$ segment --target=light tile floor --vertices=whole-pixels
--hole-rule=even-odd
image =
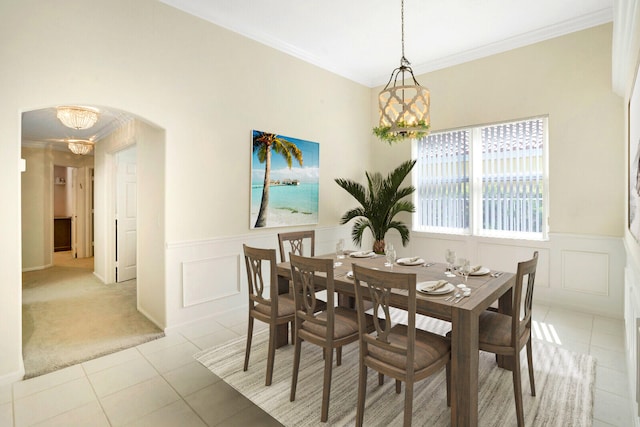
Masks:
[[[0,387],[0,426],[80,426],[84,427],[99,426],[278,426],[278,423],[193,359],[193,353],[225,342],[246,334],[246,313],[238,312],[188,326],[163,338],[42,376]],[[611,319],[537,304],[534,308],[535,338],[576,352],[592,354],[597,360],[594,414],[594,426],[634,426],[633,422],[624,354],[623,320]],[[256,322],[256,329],[263,327],[261,322]],[[526,383],[522,390],[529,392]]]

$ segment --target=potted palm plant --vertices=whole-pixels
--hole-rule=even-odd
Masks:
[[[366,188],[361,184],[348,179],[336,178],[335,182],[357,200],[361,206],[348,210],[342,217],[340,223],[345,224],[351,220],[356,219],[352,229],[352,240],[359,248],[361,244],[364,231],[369,228],[374,238],[373,251],[377,253],[384,253],[385,247],[385,235],[391,229],[396,229],[401,235],[403,247],[409,242],[409,230],[403,222],[394,220],[395,216],[401,212],[414,212],[415,208],[412,200],[402,200],[416,191],[413,186],[401,187],[402,183],[415,165],[415,159],[403,163],[385,177],[379,172],[372,173],[366,172],[367,184]]]

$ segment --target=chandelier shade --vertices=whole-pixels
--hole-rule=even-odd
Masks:
[[[85,155],[92,151],[93,146],[93,142],[86,140],[69,140],[67,144],[68,148],[72,153],[80,155]]]
[[[97,109],[87,107],[69,106],[59,106],[57,109],[57,118],[66,126],[73,129],[80,130],[91,128],[98,120],[99,112]]]
[[[420,85],[415,78],[409,62],[404,55],[404,0],[401,0],[402,42],[402,55],[399,68],[394,69],[386,86],[380,93],[378,98],[379,110],[379,126],[373,129],[374,134],[380,139],[389,143],[397,142],[407,139],[416,139],[428,135],[430,127],[430,93],[428,89]]]

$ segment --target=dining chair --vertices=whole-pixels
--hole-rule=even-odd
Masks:
[[[510,356],[513,361],[512,372],[514,392],[516,405],[517,425],[520,427],[524,426],[520,364],[520,353],[525,344],[527,348],[528,371],[532,397],[535,396],[535,388],[533,368],[531,330],[533,293],[538,256],[539,252],[535,251],[532,259],[518,263],[516,277],[516,282],[513,290],[512,315],[505,315],[491,309],[486,310],[479,316],[479,349],[488,352],[504,356]],[[524,302],[522,299],[524,293]]]
[[[341,352],[342,346],[357,341],[359,336],[358,317],[356,310],[334,305],[334,274],[333,259],[324,259],[299,256],[291,253],[290,257],[291,269],[294,287],[295,315],[295,346],[290,401],[295,400],[301,354],[302,341],[306,341],[322,348],[324,357],[324,373],[321,418],[321,422],[326,422],[328,417],[333,357],[333,350],[336,349],[337,365],[341,366]],[[318,287],[317,276],[322,276],[327,292],[327,300],[326,304],[315,297]],[[368,331],[374,331],[372,315],[366,315],[364,322]],[[325,308],[321,311],[316,310],[319,306]]]
[[[367,368],[371,368],[396,380],[396,393],[400,392],[400,383],[405,381],[404,426],[410,426],[412,422],[412,415],[414,383],[430,376],[445,366],[447,406],[450,406],[450,374],[451,344],[448,338],[416,328],[416,274],[411,274],[369,269],[353,263],[352,269],[355,281],[356,305],[359,322],[359,342],[360,346],[359,365],[359,377],[356,422],[357,426],[363,426],[366,392]],[[406,298],[408,325],[400,324],[392,325],[390,315],[390,301],[391,299]],[[375,333],[369,333],[366,329],[364,299],[373,301],[374,319]]]
[[[254,319],[267,323],[269,327],[267,369],[265,386],[271,385],[272,380],[276,343],[276,326],[284,324],[294,322],[295,314],[295,303],[291,294],[278,294],[278,286],[276,260],[276,249],[268,249],[254,248],[243,244],[244,254],[249,291],[249,311],[247,339],[244,366],[244,372],[248,369],[253,329]],[[264,266],[268,266],[268,275],[265,271]],[[265,291],[268,286],[269,290]]]
[[[278,238],[281,263],[287,261],[286,253],[293,253],[300,256],[309,256],[313,257],[315,254],[315,230],[304,230],[306,231],[301,231],[282,233],[278,233]],[[309,250],[305,252],[305,241],[308,245]]]

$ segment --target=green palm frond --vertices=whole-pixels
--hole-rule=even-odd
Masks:
[[[359,246],[361,244],[364,231],[370,229],[375,240],[383,240],[388,230],[394,229],[399,232],[405,247],[409,240],[409,231],[404,223],[392,220],[398,213],[405,212],[411,213],[415,211],[415,207],[412,201],[404,199],[412,194],[416,189],[412,186],[401,187],[402,183],[410,173],[415,164],[415,159],[403,163],[385,177],[379,172],[371,173],[365,172],[367,182],[366,187],[352,180],[340,178],[335,179],[336,183],[351,195],[361,205],[356,208],[352,208],[343,215],[340,223],[344,224],[356,218],[352,231],[353,242]]]

